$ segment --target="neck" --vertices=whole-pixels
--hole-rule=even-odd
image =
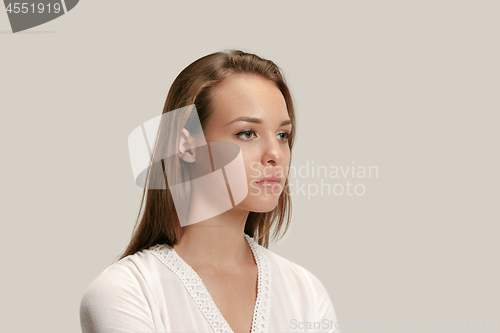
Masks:
[[[209,267],[218,270],[224,271],[241,265],[254,264],[254,260],[248,243],[244,236],[244,231],[245,225],[249,212],[234,208],[214,217],[194,224],[183,227],[183,233],[181,239],[178,243],[173,245],[174,249],[182,259],[192,267]]]

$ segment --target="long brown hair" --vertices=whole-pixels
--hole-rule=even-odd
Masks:
[[[230,75],[241,74],[257,74],[274,82],[283,95],[285,100],[292,127],[288,142],[291,154],[296,131],[295,114],[291,95],[280,68],[273,62],[255,55],[238,50],[213,53],[196,60],[183,70],[174,81],[168,93],[163,111],[164,113],[191,105],[195,105],[202,128],[205,132],[213,109],[211,101],[213,96],[214,88]],[[167,185],[165,189],[151,189],[144,187],[140,208],[130,243],[121,255],[120,259],[157,244],[167,244],[171,246],[178,243],[182,235],[182,231],[170,190]],[[256,239],[259,244],[267,248],[269,244],[269,235],[274,227],[273,239],[276,241],[282,237],[288,229],[291,219],[291,200],[287,178],[277,205],[271,212],[249,212],[244,230],[246,234]],[[189,119],[185,117],[177,121],[176,127],[180,128],[187,127]],[[146,201],[144,211],[141,218],[141,212],[146,197]],[[163,168],[176,166],[171,164],[166,166],[162,163]]]

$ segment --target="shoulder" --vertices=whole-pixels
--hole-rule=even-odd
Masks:
[[[148,300],[148,285],[144,275],[151,255],[144,250],[133,255],[128,256],[112,264],[103,271],[93,280],[90,283],[84,291],[80,303],[80,321],[84,332],[94,332],[95,327],[105,328],[115,325],[120,320],[126,320],[130,326],[136,325],[132,321],[134,318],[122,318],[127,313],[134,313],[135,318],[143,323],[148,323],[151,319],[151,311]]]
[[[137,288],[142,273],[139,267],[141,261],[144,261],[145,251],[144,251],[128,256],[110,265],[95,278],[90,283],[85,290],[84,295],[84,300],[96,297],[107,297],[119,291],[133,290]]]
[[[273,275],[281,279],[286,279],[291,286],[308,293],[312,293],[318,296],[323,296],[327,293],[325,287],[317,277],[311,272],[302,266],[266,248],[259,245],[259,249],[269,258],[272,267]]]

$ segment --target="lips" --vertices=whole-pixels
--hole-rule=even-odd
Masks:
[[[256,182],[260,184],[262,185],[267,184],[268,184],[272,185],[281,183],[281,178],[280,176],[276,174],[271,174],[273,175],[269,175]]]

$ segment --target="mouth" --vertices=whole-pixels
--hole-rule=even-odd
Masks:
[[[276,180],[263,180],[256,182],[259,185],[265,187],[269,187],[274,188],[279,186],[280,185],[280,181]]]
[[[277,173],[273,173],[266,176],[254,182],[260,186],[270,189],[275,189],[280,188],[282,180],[281,174]]]
[[[280,183],[279,181],[275,180],[262,180],[256,183],[263,186],[272,186]]]

